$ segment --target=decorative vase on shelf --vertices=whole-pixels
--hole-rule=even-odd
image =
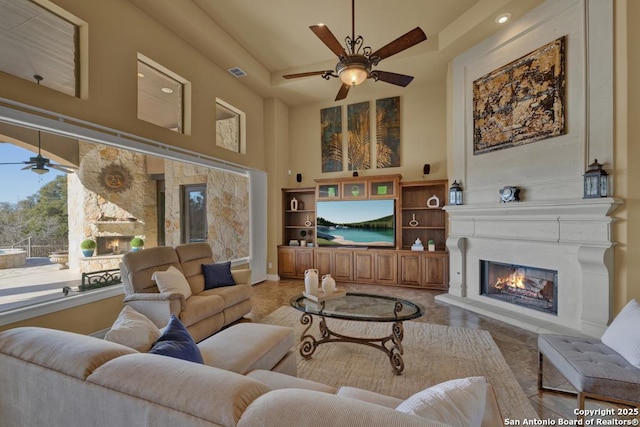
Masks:
[[[296,198],[295,197],[291,199],[290,205],[290,209],[296,211],[294,210],[298,210],[298,202]]]
[[[309,294],[316,295],[318,290],[318,269],[309,269],[305,271],[305,276],[304,280],[305,286],[305,292]]]
[[[327,294],[331,294],[335,292],[336,286],[335,280],[332,278],[330,274],[327,274],[322,277],[322,288],[323,292]]]

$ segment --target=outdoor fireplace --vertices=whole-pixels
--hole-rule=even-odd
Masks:
[[[552,314],[557,315],[557,271],[534,267],[480,260],[480,295]]]
[[[97,245],[96,251],[96,255],[115,255],[128,252],[130,249],[129,245],[131,240],[134,236],[103,236],[97,237],[96,241]]]

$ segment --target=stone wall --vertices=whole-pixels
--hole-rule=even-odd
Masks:
[[[157,246],[157,223],[155,182],[146,174],[145,163],[145,155],[108,146],[80,141],[80,166],[76,174],[69,175],[68,186],[69,214],[69,250],[70,268],[79,268],[82,272],[95,270],[98,265],[103,269],[117,268],[118,259],[111,257],[103,263],[99,259],[81,260],[80,243],[85,239],[95,239],[99,236],[135,236],[142,237],[148,246]],[[124,184],[111,186],[106,181],[110,167],[124,174]]]
[[[249,186],[248,177],[215,169],[184,163],[166,160],[165,167],[166,214],[165,221],[166,244],[174,246],[181,243],[181,220],[180,215],[181,209],[180,200],[181,186],[191,184],[206,184],[208,242],[212,247],[215,261],[221,261],[232,260],[249,256]]]

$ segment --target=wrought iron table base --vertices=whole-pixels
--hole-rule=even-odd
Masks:
[[[312,315],[308,313],[303,313],[300,320],[301,324],[307,326],[301,334],[300,343],[300,355],[306,359],[310,359],[319,345],[331,342],[344,342],[361,344],[380,349],[388,356],[393,371],[396,375],[400,375],[404,369],[402,340],[404,335],[402,322],[399,321],[393,322],[391,335],[380,338],[362,338],[346,336],[330,330],[327,325],[325,317],[320,315],[319,329],[321,337],[317,339],[308,332],[313,323]]]

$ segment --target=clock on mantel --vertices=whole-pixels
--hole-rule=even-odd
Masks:
[[[131,184],[131,175],[128,169],[119,165],[110,165],[103,168],[100,174],[99,179],[100,184],[107,190],[111,192],[120,192],[130,188]]]

